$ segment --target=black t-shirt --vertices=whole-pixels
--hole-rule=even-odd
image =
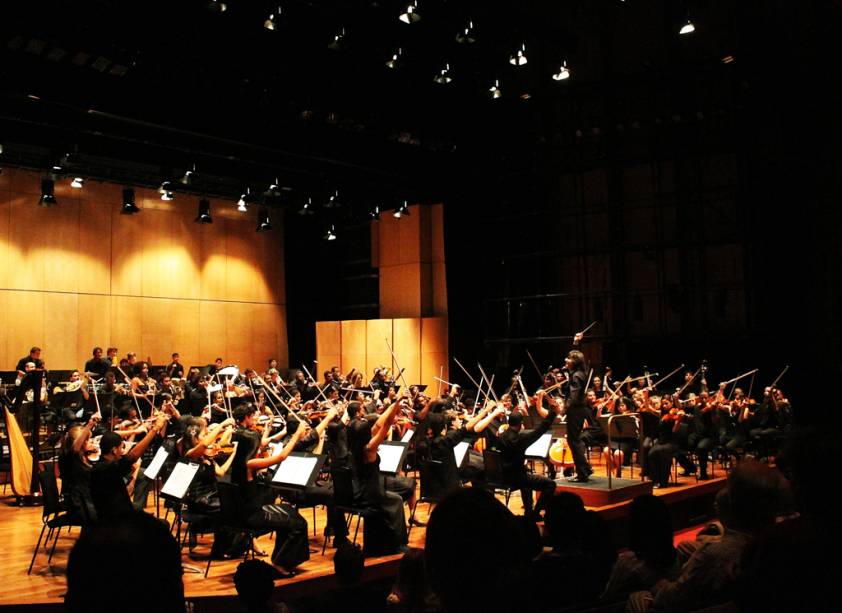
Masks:
[[[172,378],[183,378],[184,368],[181,363],[171,362],[166,368],[165,372]]]
[[[39,359],[34,359],[29,356],[25,356],[18,361],[16,368],[18,371],[25,372],[27,363],[32,362],[35,364],[36,369],[43,369],[43,361]]]
[[[126,479],[131,473],[134,462],[126,457],[122,457],[114,461],[102,460],[93,466],[91,473],[91,496],[99,519],[106,519],[132,512],[133,508],[126,486]]]
[[[85,372],[95,373],[100,376],[105,376],[106,372],[108,371],[109,365],[104,359],[100,359],[92,358],[86,362],[84,368]]]

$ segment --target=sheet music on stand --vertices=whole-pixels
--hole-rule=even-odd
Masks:
[[[379,471],[386,474],[397,474],[401,469],[408,447],[408,443],[391,441],[384,441],[378,448],[378,455],[380,456]]]
[[[144,471],[143,475],[152,480],[156,479],[161,469],[169,454],[165,448],[162,446],[158,448],[153,459]]]
[[[405,443],[409,443],[411,440],[415,432],[415,430],[410,428],[404,434],[401,438],[401,442]]]
[[[171,497],[179,500],[183,499],[197,473],[199,468],[199,464],[179,462],[175,466],[169,477],[161,489],[161,495],[167,497]]]
[[[279,466],[271,480],[274,485],[287,487],[304,488],[312,486],[316,480],[326,459],[325,455],[315,455],[304,453],[291,453]]]
[[[548,455],[553,436],[551,432],[543,433],[540,438],[527,448],[525,452],[525,457],[535,459],[545,459]]]
[[[470,445],[469,441],[461,441],[453,448],[453,452],[455,457],[456,465],[457,467],[461,467],[467,455]]]

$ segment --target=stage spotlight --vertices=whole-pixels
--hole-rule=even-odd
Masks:
[[[421,15],[417,12],[418,6],[417,0],[415,0],[408,4],[404,12],[400,13],[399,20],[407,24],[417,23],[421,19]]]
[[[185,185],[190,185],[196,178],[196,167],[194,163],[191,169],[187,170],[184,175],[181,179],[181,183]]]
[[[525,42],[517,52],[511,55],[509,59],[509,63],[516,66],[522,66],[527,64],[527,58],[525,52]]]
[[[380,209],[379,205],[375,205],[368,213],[369,217],[372,221],[379,221],[380,215]]]
[[[51,179],[41,179],[41,195],[39,201],[39,205],[43,207],[51,207],[57,205],[57,201],[54,194],[54,181]]]
[[[566,61],[563,62],[558,72],[553,74],[552,78],[557,81],[566,80],[570,78],[571,72],[567,66]]]
[[[259,232],[265,231],[271,229],[271,224],[269,216],[268,211],[265,207],[261,207],[259,211],[258,220],[256,231]]]
[[[328,49],[335,51],[339,51],[343,50],[346,46],[346,32],[344,26],[334,37],[332,42],[328,44]]]
[[[474,27],[472,21],[469,21],[467,26],[462,30],[457,33],[455,38],[458,43],[463,44],[471,44],[477,41],[474,34]]]
[[[194,221],[197,223],[212,224],[212,219],[210,209],[210,203],[207,199],[203,199],[199,201],[197,218]]]
[[[312,198],[308,197],[300,209],[298,210],[298,214],[304,216],[313,215],[314,213],[312,201]]]
[[[277,19],[281,16],[282,8],[281,6],[278,6],[276,12],[270,14],[263,24],[265,29],[272,31],[276,30],[277,24]]]
[[[338,190],[334,190],[328,198],[324,204],[324,208],[329,209],[338,208],[342,206],[340,195]]]
[[[337,235],[336,232],[335,227],[332,223],[327,230],[323,238],[327,241],[333,241],[337,239]]]
[[[282,195],[280,183],[278,178],[276,177],[270,185],[265,193],[266,196],[278,198]]]
[[[499,86],[499,80],[495,79],[494,85],[488,89],[493,99],[497,99],[503,95]]]
[[[135,193],[133,188],[128,187],[123,189],[122,194],[122,203],[121,214],[134,214],[140,212],[140,210],[135,203]]]
[[[70,154],[66,153],[55,160],[52,166],[52,171],[56,173],[62,173],[65,169],[67,165],[70,160]]]
[[[226,3],[220,0],[210,0],[207,4],[207,9],[218,13],[222,13],[226,11],[228,7]]]
[[[689,12],[685,23],[683,24],[679,31],[679,35],[685,35],[693,33],[695,30],[695,26],[690,17]]]
[[[442,69],[439,73],[435,75],[434,80],[436,83],[443,84],[448,84],[452,81],[452,77],[450,69],[449,64],[445,64],[445,68]]]
[[[394,211],[393,215],[396,219],[400,219],[403,216],[407,216],[410,214],[408,202],[407,200],[404,200],[400,206]]]
[[[402,53],[401,48],[398,48],[396,52],[392,56],[385,64],[391,69],[398,68],[400,64],[400,60]]]
[[[172,182],[170,181],[163,181],[159,187],[158,191],[160,194],[164,194],[165,192],[170,191],[170,192],[174,190],[174,186]]]
[[[250,190],[247,186],[244,193],[242,193],[237,203],[237,210],[241,212],[247,212],[248,208],[248,202],[250,199]]]
[[[170,201],[174,200],[174,193],[172,190],[166,189],[168,190],[164,190],[161,194],[161,200],[164,201]]]
[[[81,189],[83,186],[84,182],[84,178],[80,177],[75,177],[71,182],[71,187],[77,189]]]
[[[2,155],[4,150],[3,145],[4,144],[0,143],[0,155]]]

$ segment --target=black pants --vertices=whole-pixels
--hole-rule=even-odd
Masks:
[[[685,453],[681,451],[677,443],[673,442],[664,443],[656,442],[648,454],[649,477],[655,482],[664,487],[668,486],[673,457],[685,471],[690,472],[694,471],[695,467]]]
[[[348,532],[344,514],[333,505],[333,486],[329,483],[315,485],[306,489],[303,496],[302,504],[308,506],[325,505],[327,509],[327,522],[331,529],[335,538],[337,537],[341,538],[347,536]]]
[[[593,471],[587,458],[585,445],[582,440],[582,434],[583,426],[587,413],[584,407],[572,407],[568,410],[566,423],[567,425],[567,439],[573,459],[577,474],[585,476],[590,475]]]
[[[695,433],[690,435],[688,441],[690,449],[696,453],[699,463],[700,475],[706,478],[709,453],[715,448],[715,439],[705,434],[699,434]]]
[[[650,436],[645,436],[642,442],[640,452],[640,463],[642,476],[650,476],[649,470],[650,468],[648,460],[649,460],[649,454],[654,444],[654,438]]]
[[[408,501],[412,496],[415,491],[416,485],[415,479],[413,478],[400,475],[394,476],[385,476],[385,491],[392,492],[398,494],[404,502]]]
[[[308,530],[308,525],[305,519],[292,506],[285,504],[268,504],[261,507],[250,514],[246,523],[252,528],[262,533],[276,531],[275,542],[271,559],[273,563],[287,569],[292,569],[309,559]]]
[[[512,480],[512,488],[520,490],[526,516],[533,514],[533,499],[532,492],[536,491],[541,493],[541,497],[537,505],[534,510],[536,513],[545,508],[550,496],[555,492],[556,485],[554,481],[546,477],[530,473],[524,473]]]

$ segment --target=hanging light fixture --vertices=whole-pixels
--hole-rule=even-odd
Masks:
[[[54,187],[55,185],[53,179],[41,179],[41,195],[39,201],[39,205],[43,207],[50,207],[58,205],[54,193]]]
[[[314,214],[313,206],[311,197],[307,197],[300,210],[298,210],[298,214],[304,216],[308,216]]]
[[[334,190],[323,205],[327,209],[338,208],[342,206],[342,203],[340,197],[339,190]]]
[[[347,43],[346,38],[346,32],[343,26],[339,31],[334,37],[332,41],[328,45],[329,50],[339,51],[344,49]]]
[[[379,205],[375,205],[372,209],[369,210],[368,214],[369,218],[373,221],[379,221],[380,215],[380,209]]]
[[[400,60],[402,53],[402,49],[398,48],[397,50],[385,64],[388,68],[393,69],[398,68],[400,64]]]
[[[452,81],[452,77],[449,65],[449,63],[446,63],[444,68],[437,74],[435,75],[434,80],[436,83],[443,84],[448,84]]]
[[[471,44],[476,42],[474,31],[474,27],[472,21],[469,21],[466,27],[457,33],[455,39],[457,43],[464,44]]]
[[[679,31],[679,35],[687,35],[693,33],[695,30],[695,26],[691,19],[690,14],[688,10],[686,22],[682,25]]]
[[[522,66],[527,64],[527,58],[525,52],[525,43],[523,43],[520,49],[517,50],[516,53],[512,54],[509,59],[509,63],[516,66]]]
[[[421,19],[421,15],[417,12],[418,6],[418,2],[419,1],[415,0],[409,3],[404,11],[399,15],[399,20],[407,24],[417,23]]]
[[[250,189],[246,186],[245,192],[241,194],[241,195],[237,203],[237,210],[240,212],[247,212],[248,208],[248,202],[250,199]]]
[[[121,214],[126,214],[126,215],[139,213],[140,209],[136,206],[135,199],[135,193],[134,189],[130,187],[125,187],[122,192],[122,203]]]
[[[571,72],[567,66],[566,59],[562,64],[558,72],[553,74],[552,78],[557,81],[566,80],[570,78]]]
[[[494,83],[489,89],[492,99],[497,99],[502,96],[502,92],[499,86],[499,80],[495,79]]]
[[[185,185],[189,185],[195,180],[196,176],[196,167],[194,163],[191,169],[187,170],[184,175],[181,179],[180,182]]]
[[[209,0],[207,5],[207,9],[218,13],[222,13],[226,11],[228,7],[226,3],[220,0]]]
[[[74,177],[74,178],[71,182],[71,187],[77,189],[81,189],[83,186],[84,182],[84,178],[80,177]]]
[[[407,200],[403,200],[401,205],[394,211],[393,215],[396,219],[400,219],[403,216],[407,216],[410,214],[408,202]]]
[[[275,30],[277,26],[277,20],[281,15],[282,7],[279,5],[274,13],[270,13],[269,17],[264,21],[264,28],[271,31]]]
[[[323,238],[327,241],[333,241],[337,239],[337,235],[336,232],[335,227],[332,223],[327,230]]]
[[[170,190],[165,190],[161,195],[161,200],[164,201],[170,201],[174,200],[174,192]]]
[[[210,224],[213,222],[210,209],[211,207],[209,200],[205,199],[200,199],[198,206],[198,215],[194,221],[197,223]]]
[[[261,207],[259,211],[258,219],[258,223],[256,229],[257,233],[271,229],[271,224],[268,211],[266,207]]]

